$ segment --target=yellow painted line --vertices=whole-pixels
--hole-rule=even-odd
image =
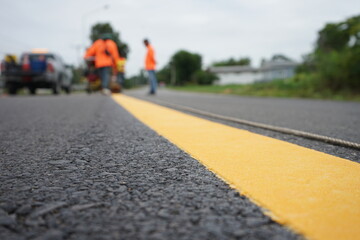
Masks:
[[[126,109],[142,122],[198,160],[222,179],[263,208],[276,221],[287,226],[310,239],[329,240],[360,239],[360,164],[347,160],[285,142],[206,120],[189,115],[157,105],[123,95],[113,95],[113,99]]]

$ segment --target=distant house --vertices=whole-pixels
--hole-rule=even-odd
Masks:
[[[237,84],[244,84],[257,82],[264,81],[271,81],[277,79],[285,79],[293,76],[294,75],[297,64],[296,62],[292,60],[281,55],[275,55],[271,60],[267,61],[263,61],[260,68],[254,68],[250,66],[232,66],[210,67],[208,70],[218,76],[219,80],[214,83],[218,85]]]
[[[262,81],[270,81],[276,79],[284,79],[292,77],[295,73],[295,69],[298,64],[294,61],[290,59],[280,55],[275,55],[271,60],[267,61],[263,61],[259,70],[261,74],[262,75],[260,79],[257,80]]]
[[[258,69],[256,69],[250,66],[223,66],[219,67],[211,67],[210,66],[209,71],[217,75],[219,79],[214,83],[219,85],[236,84],[243,84],[252,83],[256,80],[254,79],[260,78],[260,75]]]

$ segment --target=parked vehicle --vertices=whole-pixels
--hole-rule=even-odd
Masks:
[[[1,65],[1,71],[5,86],[9,94],[15,95],[20,88],[27,87],[31,94],[36,94],[36,90],[39,88],[50,88],[55,95],[60,93],[62,88],[66,93],[70,93],[71,90],[72,78],[61,57],[56,54],[43,51],[34,51],[32,52],[22,54],[18,63],[13,61],[10,63],[5,59]]]

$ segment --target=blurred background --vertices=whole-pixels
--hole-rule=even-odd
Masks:
[[[81,82],[84,51],[92,44],[91,37],[95,31],[101,29],[113,33],[122,52],[127,58],[126,71],[127,79],[141,79],[145,52],[142,40],[148,38],[156,50],[158,80],[162,85],[187,86],[190,90],[242,94],[252,94],[255,86],[258,95],[267,95],[283,89],[293,94],[305,97],[309,95],[330,96],[338,94],[357,100],[360,87],[360,39],[359,9],[360,2],[356,0],[333,1],[317,0],[292,1],[282,0],[229,0],[225,1],[215,0],[182,1],[146,0],[97,1],[93,0],[63,1],[48,1],[44,0],[28,1],[23,0],[11,1],[1,0],[0,29],[0,59],[4,59],[7,54],[19,55],[34,48],[44,48],[61,56],[66,64],[70,66],[74,72],[74,83]],[[197,85],[213,85],[211,89],[197,89]],[[318,93],[320,89],[327,89],[322,93]]]

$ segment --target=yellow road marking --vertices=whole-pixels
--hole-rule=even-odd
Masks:
[[[285,142],[206,120],[189,115],[141,100],[122,95],[113,95],[113,99],[141,121],[199,161],[233,187],[265,209],[272,218],[280,223],[288,226],[292,229],[310,239],[360,239],[360,164],[347,160]]]

